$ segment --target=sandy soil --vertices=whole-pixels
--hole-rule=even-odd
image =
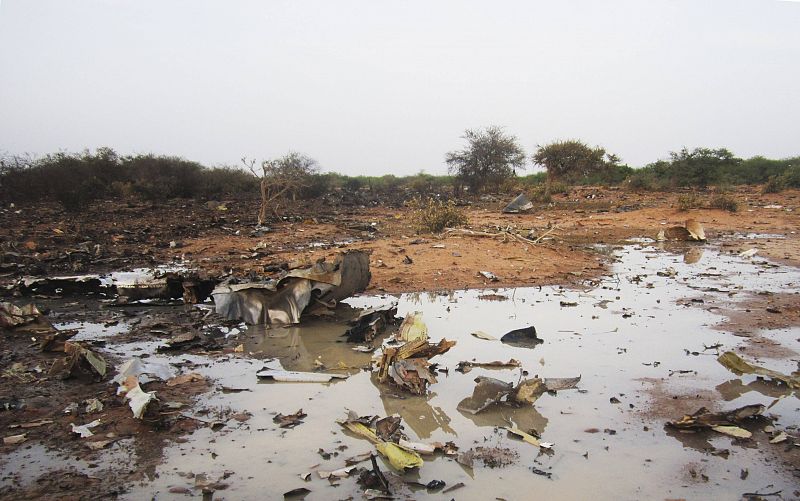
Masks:
[[[318,202],[301,205],[269,224],[269,232],[256,231],[257,200],[226,200],[224,211],[196,201],[183,201],[160,204],[109,201],[100,203],[79,214],[64,213],[56,204],[0,208],[0,284],[11,284],[23,276],[51,276],[113,271],[178,262],[216,279],[230,276],[258,278],[334,255],[349,248],[369,251],[372,277],[368,292],[405,292],[546,285],[578,285],[598,280],[609,270],[607,247],[624,244],[632,239],[652,239],[662,229],[695,219],[705,227],[709,245],[733,254],[756,248],[759,255],[784,265],[799,266],[800,190],[763,196],[755,187],[733,193],[741,208],[735,213],[712,209],[677,210],[678,194],[645,194],[597,188],[579,188],[525,214],[511,215],[499,212],[507,198],[475,202],[465,207],[470,231],[488,233],[514,232],[538,243],[521,241],[502,234],[496,237],[454,233],[416,235],[405,207],[326,206]],[[24,408],[0,413],[0,425],[8,435],[24,431],[30,441],[46,445],[90,462],[96,454],[69,432],[68,423],[91,421],[92,415],[62,413],[68,404],[97,397],[108,405],[95,440],[120,441],[136,436],[137,457],[148,458],[132,470],[89,477],[70,470],[43,477],[25,490],[8,490],[0,496],[76,499],[88,484],[99,499],[114,495],[127,484],[150,474],[160,460],[165,441],[177,441],[200,426],[208,425],[167,409],[154,409],[144,422],[133,419],[127,406],[115,396],[112,384],[89,381],[79,385],[31,374],[32,366],[48,366],[59,354],[39,352],[26,333],[2,332],[0,361],[5,368],[21,363],[26,371],[6,373],[0,379],[0,397],[11,406],[10,396],[28,402]],[[800,326],[796,290],[784,294],[754,295],[747,301],[702,305],[726,318],[716,328],[748,338],[744,353],[756,358],[792,359],[798,353],[772,341],[760,331]],[[650,420],[673,418],[703,405],[713,407],[710,392],[703,390],[673,395],[661,380],[641,381],[655,405],[643,415]],[[157,391],[162,401],[193,405],[195,397],[209,390],[210,384],[202,381],[170,388],[159,382],[149,383],[145,391]],[[161,319],[164,324],[182,325],[203,323],[187,313]],[[97,317],[101,323],[111,320],[107,311]],[[19,428],[44,419],[53,423]],[[232,353],[235,347],[226,345],[219,353]],[[490,281],[480,271],[490,272],[498,278]],[[133,316],[140,313],[130,310],[115,316]],[[126,340],[136,339],[135,330]]]
[[[494,233],[505,228],[541,240],[536,246],[511,239],[467,236],[459,234],[417,235],[410,223],[407,208],[326,206],[319,202],[300,206],[269,225],[271,231],[261,234],[254,233],[257,200],[227,200],[224,212],[190,200],[160,205],[126,202],[103,202],[80,214],[66,214],[55,205],[9,208],[0,213],[5,264],[0,275],[9,278],[23,274],[68,273],[109,270],[181,260],[213,277],[229,273],[240,276],[264,275],[280,266],[295,266],[334,254],[345,248],[371,251],[372,291],[397,292],[573,283],[603,274],[605,258],[590,247],[596,244],[618,244],[632,238],[654,238],[661,229],[695,219],[704,226],[710,242],[732,253],[755,247],[760,255],[791,265],[799,265],[800,191],[762,195],[757,188],[742,188],[734,194],[741,208],[734,213],[713,209],[677,210],[678,194],[640,193],[594,188],[579,188],[566,195],[558,195],[550,205],[539,205],[527,214],[501,214],[504,199],[477,202],[466,208],[470,229]],[[477,272],[488,270],[500,280],[489,281]],[[754,238],[768,234],[774,238]]]

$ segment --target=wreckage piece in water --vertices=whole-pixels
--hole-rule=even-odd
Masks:
[[[388,325],[396,324],[397,320],[397,302],[390,305],[370,308],[362,310],[356,319],[351,322],[352,327],[347,330],[344,335],[347,337],[347,342],[355,343],[360,342],[371,342],[381,334]]]
[[[369,257],[365,252],[353,251],[339,255],[334,263],[319,261],[309,268],[290,271],[280,279],[259,283],[251,283],[218,286],[212,293],[216,306],[216,312],[230,319],[241,320],[249,324],[289,325],[299,323],[301,315],[313,304],[321,304],[327,307],[335,307],[337,302],[365,289],[370,282]]]
[[[256,377],[264,379],[271,379],[277,382],[310,383],[326,383],[336,379],[345,379],[350,376],[346,374],[324,373],[289,371],[278,369],[264,368],[256,373]]]
[[[502,343],[517,347],[528,348],[534,348],[545,341],[538,337],[536,330],[534,326],[529,326],[529,327],[513,330],[502,336],[501,341]]]
[[[685,226],[673,226],[660,230],[656,238],[657,241],[689,241],[704,242],[706,241],[706,237],[703,226],[697,221],[693,219],[689,219],[685,222]]]

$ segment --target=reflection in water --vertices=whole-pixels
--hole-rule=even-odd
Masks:
[[[694,264],[699,262],[703,256],[704,251],[702,246],[698,245],[697,243],[681,242],[661,242],[656,245],[656,247],[670,253],[678,255],[683,255],[683,261],[687,264]]]
[[[684,262],[688,264],[694,264],[700,261],[703,255],[703,248],[694,246],[690,248],[685,251],[684,256]]]
[[[432,407],[429,401],[438,395],[432,392],[425,396],[408,396],[403,399],[381,391],[382,387],[377,380],[377,373],[373,373],[370,379],[371,383],[377,388],[387,416],[398,414],[420,439],[428,439],[434,431],[441,428],[446,433],[457,436],[456,432],[450,426],[451,418],[439,407]]]
[[[533,429],[537,434],[542,435],[549,420],[543,416],[532,406],[527,406],[517,407],[500,404],[496,404],[476,414],[460,411],[462,415],[474,422],[476,426],[483,427],[493,427],[514,426],[524,431],[529,432]]]
[[[713,452],[715,449],[708,440],[712,432],[707,431],[705,432],[689,433],[675,428],[665,427],[666,434],[678,440],[684,447],[696,450],[705,453]]]
[[[404,299],[413,305],[417,305],[419,306],[437,302],[437,299],[442,298],[446,298],[448,302],[453,303],[457,302],[458,298],[454,290],[449,290],[447,291],[437,291],[413,292],[404,294]]]
[[[262,326],[251,326],[248,330],[244,346],[245,351],[259,358],[279,358],[282,366],[285,370],[308,371],[319,369],[319,364],[332,369],[345,366],[349,368],[365,367],[370,364],[371,354],[352,351],[353,345],[345,342],[342,336],[347,328],[347,324],[318,321],[311,321],[301,326],[294,326],[283,328],[266,328]],[[374,342],[378,345],[382,340],[378,338]],[[351,369],[352,373],[358,369]]]
[[[771,398],[779,398],[787,395],[791,392],[787,387],[771,381],[757,379],[745,385],[743,383],[741,379],[733,379],[720,384],[716,388],[726,401],[732,401],[751,391],[755,391]],[[800,395],[796,395],[799,399]]]

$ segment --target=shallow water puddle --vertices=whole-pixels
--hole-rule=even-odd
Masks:
[[[371,443],[347,433],[336,423],[350,408],[361,415],[400,415],[412,442],[455,442],[462,451],[478,446],[509,447],[520,454],[513,465],[490,469],[479,462],[469,471],[447,456],[426,456],[423,468],[404,477],[425,484],[436,478],[451,486],[463,481],[465,487],[448,494],[414,491],[413,498],[474,499],[553,497],[560,499],[738,498],[745,492],[784,490],[789,495],[796,487],[790,472],[782,471],[766,448],[780,446],[742,444],[720,434],[684,435],[663,429],[665,423],[706,404],[726,410],[752,403],[771,404],[780,393],[774,386],[750,376],[737,377],[716,362],[717,350],[704,347],[721,344],[720,350],[734,350],[744,339],[710,328],[724,318],[706,310],[716,298],[734,302],[746,293],[797,290],[800,278],[797,268],[772,267],[758,259],[745,259],[694,246],[661,249],[640,244],[612,250],[617,259],[612,276],[582,290],[543,287],[355,298],[347,302],[356,308],[398,302],[398,315],[421,311],[432,341],[457,340],[455,348],[431,360],[444,369],[426,397],[415,397],[376,382],[375,374],[359,369],[368,366],[372,354],[355,352],[341,337],[347,325],[316,320],[288,329],[251,328],[236,335],[245,349],[239,356],[153,355],[148,360],[194,362],[198,371],[214,380],[214,391],[202,396],[193,413],[204,408],[251,412],[252,417],[243,423],[230,419],[220,431],[204,428],[165,450],[165,461],[147,482],[133,486],[125,498],[172,498],[169,488],[194,486],[187,472],[225,480],[229,487],[214,494],[216,499],[275,499],[298,486],[312,490],[306,499],[362,498],[354,477],[331,484],[313,472],[345,467],[345,458],[373,450]],[[520,369],[474,369],[465,375],[454,370],[459,361],[491,362],[518,359],[529,377],[583,377],[577,388],[544,395],[530,408],[497,407],[475,415],[456,410],[460,401],[472,393],[475,378],[483,375],[515,383],[523,377]],[[346,380],[325,384],[259,382],[254,374],[264,366],[309,372],[319,365],[351,376]],[[532,349],[507,346],[499,341],[504,332],[533,325],[544,342]],[[543,441],[555,443],[552,453],[542,455],[537,448],[513,438],[497,427],[512,425],[539,433]],[[770,409],[780,427],[800,424],[797,399],[783,398]],[[302,408],[308,415],[295,429],[279,429],[272,419],[276,413],[290,414]],[[793,328],[761,333],[795,351],[800,330]],[[153,342],[107,346],[118,354],[154,353]],[[797,369],[797,357],[764,362],[768,367],[788,373]],[[480,339],[470,334],[480,330],[499,340]],[[713,449],[730,449],[727,458],[708,453]],[[551,479],[533,472],[532,468],[552,474]],[[748,468],[748,478],[740,479],[741,468]],[[312,471],[309,482],[299,476]]]

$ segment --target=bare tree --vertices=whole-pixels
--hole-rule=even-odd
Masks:
[[[312,158],[296,152],[291,152],[286,155],[275,159],[266,160],[261,163],[261,173],[257,172],[255,165],[256,161],[245,158],[241,160],[249,170],[260,180],[261,202],[258,218],[258,225],[265,224],[270,207],[274,215],[278,216],[279,205],[290,196],[292,200],[296,200],[297,196],[302,189],[310,185],[311,177],[319,171],[319,167],[316,161]]]

